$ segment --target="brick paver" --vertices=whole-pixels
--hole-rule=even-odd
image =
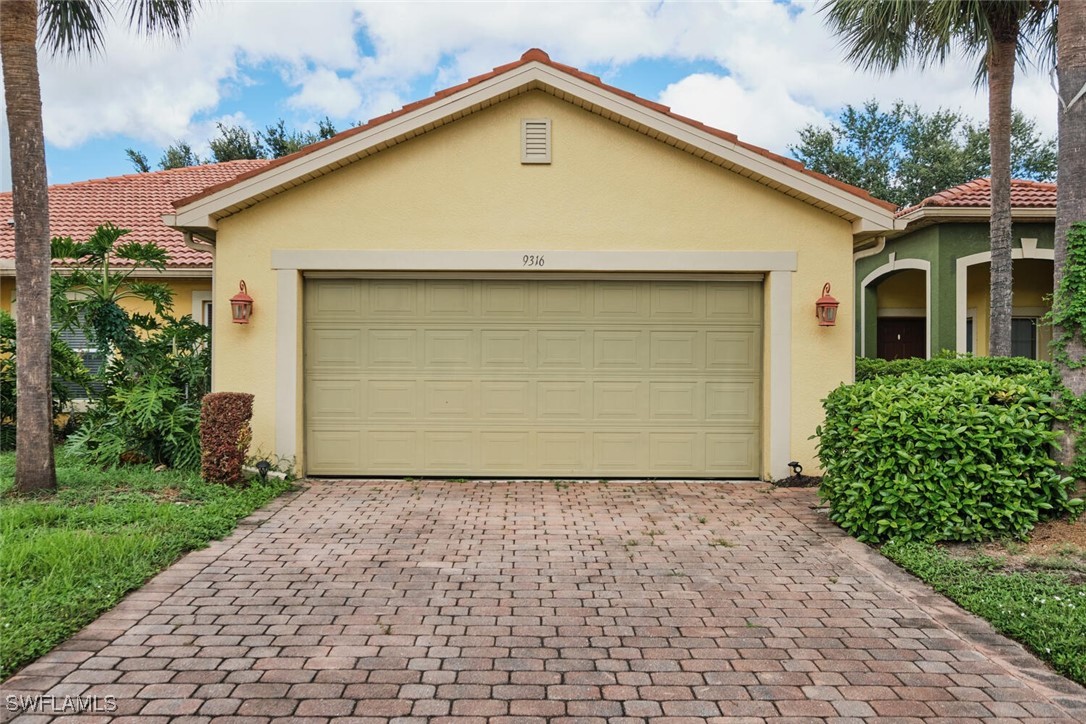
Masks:
[[[85,721],[192,722],[544,722],[915,721],[1086,721],[1086,691],[1051,672],[1026,652],[829,525],[811,490],[773,489],[764,484],[577,482],[316,481],[253,516],[227,539],[187,556],[63,645],[3,683],[4,696],[27,695],[113,698],[117,711],[81,716]],[[30,723],[54,718],[25,714],[15,720]]]

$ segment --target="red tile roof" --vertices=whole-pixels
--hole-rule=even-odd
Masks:
[[[268,160],[241,160],[169,170],[120,176],[49,186],[50,228],[52,236],[70,236],[77,241],[83,241],[100,225],[106,222],[131,230],[120,242],[156,242],[168,251],[170,268],[211,268],[211,254],[190,249],[184,245],[182,233],[163,225],[161,215],[174,212],[171,203],[178,198],[195,193],[210,185],[218,184],[269,164]],[[0,193],[0,259],[14,259],[14,226],[8,221],[14,218],[11,192]]]
[[[902,216],[918,209],[934,207],[947,208],[986,208],[991,206],[991,182],[989,177],[976,179],[925,198],[917,204],[900,211],[896,216]],[[1018,179],[1013,179],[1011,185],[1011,207],[1016,208],[1055,208],[1057,199],[1057,184]]]
[[[574,67],[552,61],[547,53],[540,49],[533,48],[524,53],[518,61],[496,67],[489,72],[472,78],[465,82],[438,92],[428,98],[408,104],[396,111],[373,119],[363,125],[349,129],[323,141],[307,146],[293,154],[276,159],[264,167],[243,173],[236,178],[207,188],[200,192],[174,202],[174,207],[179,208],[275,167],[287,163],[355,135],[368,131],[403,115],[412,112],[532,62],[538,62],[670,117],[683,123],[845,191],[862,199],[891,211],[897,208],[894,204],[877,199],[864,190],[808,169],[796,160],[775,154],[763,148],[741,141],[734,134],[708,126],[698,121],[672,112],[669,107],[637,96],[629,92],[605,83],[598,77],[584,72]]]

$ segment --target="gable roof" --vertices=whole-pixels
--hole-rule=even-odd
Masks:
[[[221,183],[269,164],[267,160],[241,160],[235,161],[113,177],[49,186],[50,232],[51,236],[70,236],[77,241],[83,241],[101,224],[108,222],[132,231],[119,242],[154,242],[165,248],[169,255],[168,269],[210,269],[212,256],[206,251],[197,251],[186,246],[182,232],[165,226],[160,218],[172,210],[172,200],[198,192],[207,186]],[[14,259],[14,236],[12,192],[0,193],[0,260]]]
[[[875,198],[863,190],[807,169],[799,162],[739,140],[737,136],[672,112],[669,108],[607,84],[598,77],[553,61],[543,50],[530,49],[517,60],[342,133],[175,202],[176,216],[163,218],[166,223],[213,240],[217,221],[292,187],[519,94],[538,89],[638,131],[849,220],[857,234],[880,233],[893,228],[894,205]]]
[[[923,220],[976,220],[989,218],[991,202],[991,178],[984,177],[941,191],[897,213],[897,218],[908,224]],[[1012,217],[1041,219],[1054,218],[1057,200],[1057,184],[1021,179],[1011,179],[1011,197]]]

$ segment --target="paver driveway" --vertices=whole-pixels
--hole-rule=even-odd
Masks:
[[[438,721],[447,716],[482,722],[816,720],[951,721],[1075,720],[1086,714],[1084,690],[1046,671],[1030,656],[827,524],[812,490],[774,490],[763,484],[714,484],[349,481],[315,483],[257,515],[227,540],[187,557],[52,654],[7,682],[3,692],[115,697],[117,712],[139,722]]]

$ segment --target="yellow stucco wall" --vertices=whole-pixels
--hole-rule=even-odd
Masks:
[[[1013,262],[1013,304],[1014,316],[1040,317],[1050,309],[1050,297],[1052,293],[1053,262],[1041,259],[1018,259]],[[976,341],[974,354],[987,355],[989,340],[990,297],[990,263],[983,263],[968,267],[967,288],[967,314],[974,317]],[[1037,327],[1039,358],[1051,359],[1049,348],[1052,336],[1050,327],[1039,322]]]
[[[175,293],[173,313],[178,317],[192,314],[193,308],[193,292],[211,292],[211,277],[195,278],[180,278],[158,275],[151,277],[141,278],[139,281],[163,283],[168,284]],[[11,312],[12,307],[11,303],[15,288],[15,280],[10,277],[0,277],[0,310]],[[153,305],[136,300],[127,300],[121,305],[131,311],[147,313],[153,312]]]
[[[853,305],[842,303],[836,328],[819,328],[813,308],[825,282],[831,282],[837,299],[853,299],[852,238],[850,223],[539,91],[521,95],[271,198],[218,223],[213,384],[217,390],[254,393],[253,447],[274,452],[276,377],[276,273],[271,266],[272,250],[513,250],[526,253],[551,250],[798,251],[798,269],[792,285],[791,457],[816,470],[814,441],[808,439],[822,418],[820,401],[833,387],[852,378]],[[549,165],[521,165],[519,148],[522,118],[552,118],[553,162]],[[242,277],[256,301],[251,325],[231,325],[227,302]],[[300,403],[297,412],[297,450],[302,463],[303,429]]]
[[[893,312],[908,310],[917,312],[916,316],[924,316],[926,312],[926,305],[925,301],[927,278],[923,270],[904,270],[893,274],[886,278],[878,284],[877,303],[880,314],[889,311]]]

